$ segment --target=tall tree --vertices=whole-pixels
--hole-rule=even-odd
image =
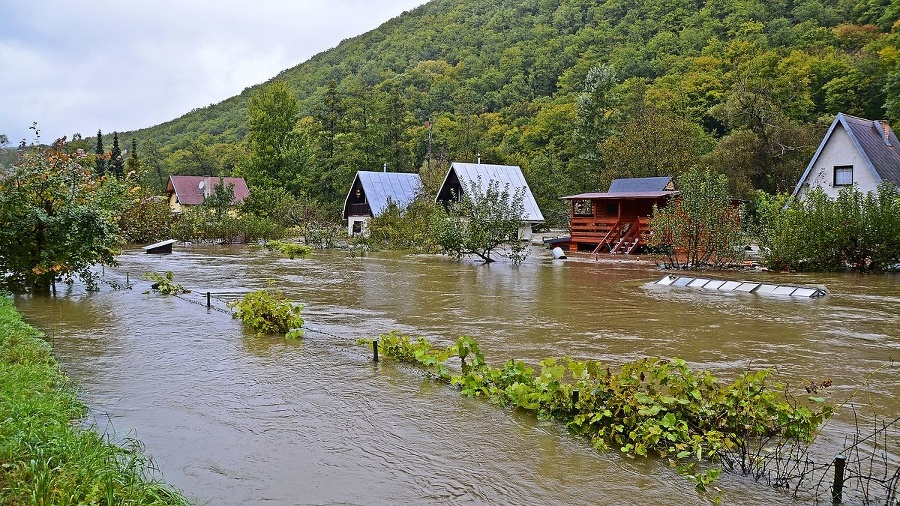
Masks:
[[[125,164],[122,156],[122,152],[120,148],[117,132],[114,132],[113,145],[110,155],[109,170],[113,175],[119,178],[123,177]]]
[[[139,174],[141,167],[141,162],[138,155],[137,148],[137,143],[135,138],[132,137],[131,150],[125,163],[126,169],[127,167],[129,173]]]
[[[601,146],[605,139],[616,132],[619,119],[620,98],[615,88],[618,83],[616,75],[612,67],[608,65],[601,65],[591,69],[586,76],[583,91],[577,98],[577,117],[575,127],[575,133],[581,155],[590,170],[599,171],[604,163]]]
[[[295,138],[293,131],[297,123],[299,112],[298,102],[292,90],[283,80],[275,80],[252,94],[248,103],[248,126],[247,141],[251,152],[250,167],[247,176],[249,183],[257,185],[287,184],[291,178],[290,153],[294,146]]]
[[[95,170],[98,175],[102,176],[106,174],[107,166],[107,160],[102,138],[102,131],[98,129],[95,153]]]

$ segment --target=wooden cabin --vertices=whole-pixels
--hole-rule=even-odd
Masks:
[[[646,245],[646,237],[649,232],[649,219],[652,215],[654,206],[664,207],[672,196],[677,194],[671,177],[648,177],[648,178],[615,179],[607,192],[585,193],[562,197],[562,199],[571,201],[570,228],[570,238],[555,242],[559,246],[568,247],[569,251],[591,251],[592,253],[633,254],[643,250]]]

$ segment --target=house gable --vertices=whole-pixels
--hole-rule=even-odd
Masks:
[[[884,123],[838,113],[796,186],[793,195],[802,199],[813,188],[819,187],[830,197],[835,198],[843,187],[855,184],[862,191],[873,191],[882,180],[891,181],[900,188],[900,142],[891,128]]]
[[[249,194],[249,188],[243,178],[197,176],[178,176],[172,175],[169,179],[166,192],[170,200],[170,206],[174,212],[179,212],[184,205],[198,205],[202,203],[206,196],[210,195],[217,184],[234,185],[234,203],[239,205]]]
[[[480,180],[482,187],[486,188],[491,181],[497,181],[502,189],[507,183],[511,192],[520,189],[524,190],[523,204],[525,215],[524,222],[535,223],[542,223],[544,218],[519,166],[512,166],[453,162],[436,196],[436,202],[446,202],[452,200],[458,200],[459,194],[467,184]]]
[[[392,202],[403,208],[409,205],[416,197],[421,187],[421,179],[418,174],[412,173],[358,171],[345,199],[344,209],[341,218],[346,219],[350,216],[362,216],[373,217],[379,215],[387,208],[389,203]]]

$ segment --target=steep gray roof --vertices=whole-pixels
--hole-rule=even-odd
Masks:
[[[415,198],[421,186],[421,180],[419,175],[415,173],[381,172],[366,171],[358,171],[345,200],[344,213],[346,219],[346,209],[350,194],[358,181],[361,185],[371,212],[373,216],[377,216],[387,208],[389,201],[394,203],[403,208],[410,204]]]
[[[524,221],[533,222],[543,222],[544,218],[519,166],[494,165],[490,164],[452,162],[450,169],[445,177],[438,195],[444,193],[453,173],[464,186],[480,179],[483,188],[486,188],[490,181],[497,181],[502,189],[507,183],[511,192],[520,189],[524,189],[523,203],[525,215]]]
[[[666,187],[672,183],[672,178],[666,176],[662,177],[654,177],[632,178],[616,179],[611,182],[608,193],[633,193],[658,192],[666,190]]]
[[[883,180],[890,181],[900,188],[900,141],[894,131],[885,123],[838,113],[794,190],[793,194],[797,195],[836,127],[843,127],[853,143],[872,172],[875,179],[879,182]]]

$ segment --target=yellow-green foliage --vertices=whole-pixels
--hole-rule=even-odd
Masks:
[[[284,334],[288,339],[299,338],[302,334],[302,328],[304,321],[301,316],[302,306],[286,299],[280,292],[261,291],[247,293],[241,300],[228,303],[234,310],[233,317],[240,319],[259,334]]]
[[[68,504],[138,504],[155,505],[188,504],[187,500],[171,488],[153,478],[154,463],[142,452],[139,442],[132,440],[123,441],[121,446],[114,445],[92,430],[82,429],[77,422],[84,416],[85,408],[77,399],[74,388],[60,371],[47,343],[40,339],[40,332],[23,322],[8,297],[0,296],[0,504],[26,504],[45,505]]]
[[[291,259],[293,259],[298,256],[304,256],[309,255],[312,251],[312,247],[310,246],[297,243],[285,242],[275,240],[266,242],[266,248],[276,250],[286,255]]]

